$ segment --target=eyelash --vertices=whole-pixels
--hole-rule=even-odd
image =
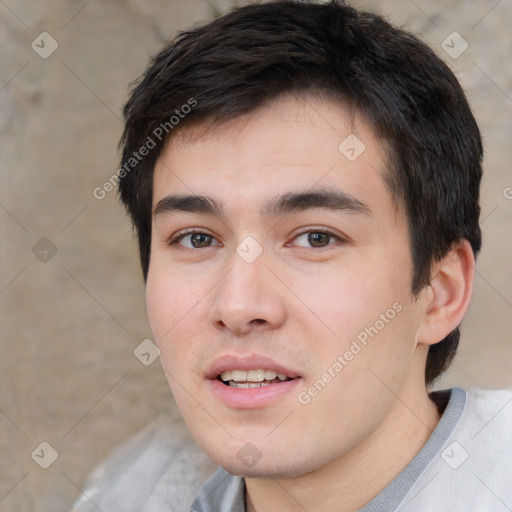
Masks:
[[[294,241],[299,237],[303,235],[311,233],[320,234],[325,234],[335,239],[335,242],[339,242],[343,243],[347,241],[347,239],[325,228],[309,228],[296,234],[293,238]],[[174,237],[169,241],[169,245],[173,245],[177,244],[184,238],[189,235],[200,234],[206,235],[215,238],[214,236],[204,231],[200,230],[189,230],[180,232]],[[334,242],[324,247],[307,247],[299,246],[304,249],[308,249],[313,250],[317,252],[323,250],[325,250],[334,245]],[[195,250],[200,250],[196,248],[192,249],[187,247],[184,249]]]

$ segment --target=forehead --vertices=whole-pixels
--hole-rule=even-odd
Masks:
[[[365,121],[340,102],[314,96],[285,96],[271,102],[257,110],[228,121],[216,122],[206,121],[179,129],[170,139],[155,166],[153,205],[170,193],[215,195],[227,203],[236,198],[243,198],[246,206],[268,199],[269,195],[294,191],[335,187],[355,197],[364,196],[368,202],[390,202],[384,178],[386,174],[387,152]]]

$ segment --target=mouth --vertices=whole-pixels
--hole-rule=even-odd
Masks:
[[[269,406],[276,406],[284,400],[289,400],[293,390],[299,386],[302,379],[298,372],[288,368],[266,357],[252,354],[243,356],[233,355],[226,355],[215,360],[205,375],[209,384],[209,388],[214,397],[224,405],[232,409],[259,409]]]
[[[247,389],[263,387],[288,381],[293,379],[286,375],[273,370],[259,369],[255,369],[253,370],[230,370],[224,371],[218,375],[217,380],[230,387]]]

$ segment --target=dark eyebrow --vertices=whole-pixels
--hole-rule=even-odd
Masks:
[[[158,202],[153,213],[156,216],[164,213],[183,212],[208,214],[220,217],[224,217],[224,209],[221,203],[212,198],[206,196],[192,195],[169,195]]]
[[[321,208],[338,211],[346,211],[350,213],[357,213],[371,216],[372,212],[368,206],[351,195],[342,191],[333,189],[327,189],[318,191],[290,192],[273,198],[264,205],[261,214],[268,217],[274,217],[293,212],[317,208]],[[169,195],[158,202],[153,215],[168,214],[175,212],[184,212],[214,215],[221,218],[226,216],[222,203],[208,196],[194,195]]]
[[[263,209],[263,214],[270,217],[276,217],[283,214],[317,208],[322,208],[337,211],[343,210],[352,213],[357,213],[372,216],[371,210],[367,205],[351,195],[340,190],[334,189],[326,189],[317,191],[291,192],[274,198],[265,205]]]

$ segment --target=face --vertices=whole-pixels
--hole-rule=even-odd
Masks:
[[[410,295],[412,269],[406,219],[393,201],[384,181],[386,158],[380,143],[361,119],[350,120],[344,106],[324,99],[284,97],[251,114],[220,125],[200,125],[177,132],[157,162],[154,178],[151,258],[147,283],[147,304],[149,320],[160,350],[163,367],[182,415],[200,446],[218,463],[232,473],[245,476],[294,476],[311,472],[350,452],[375,435],[397,412],[395,394],[403,395],[424,384],[423,367],[416,365],[421,307]]]

